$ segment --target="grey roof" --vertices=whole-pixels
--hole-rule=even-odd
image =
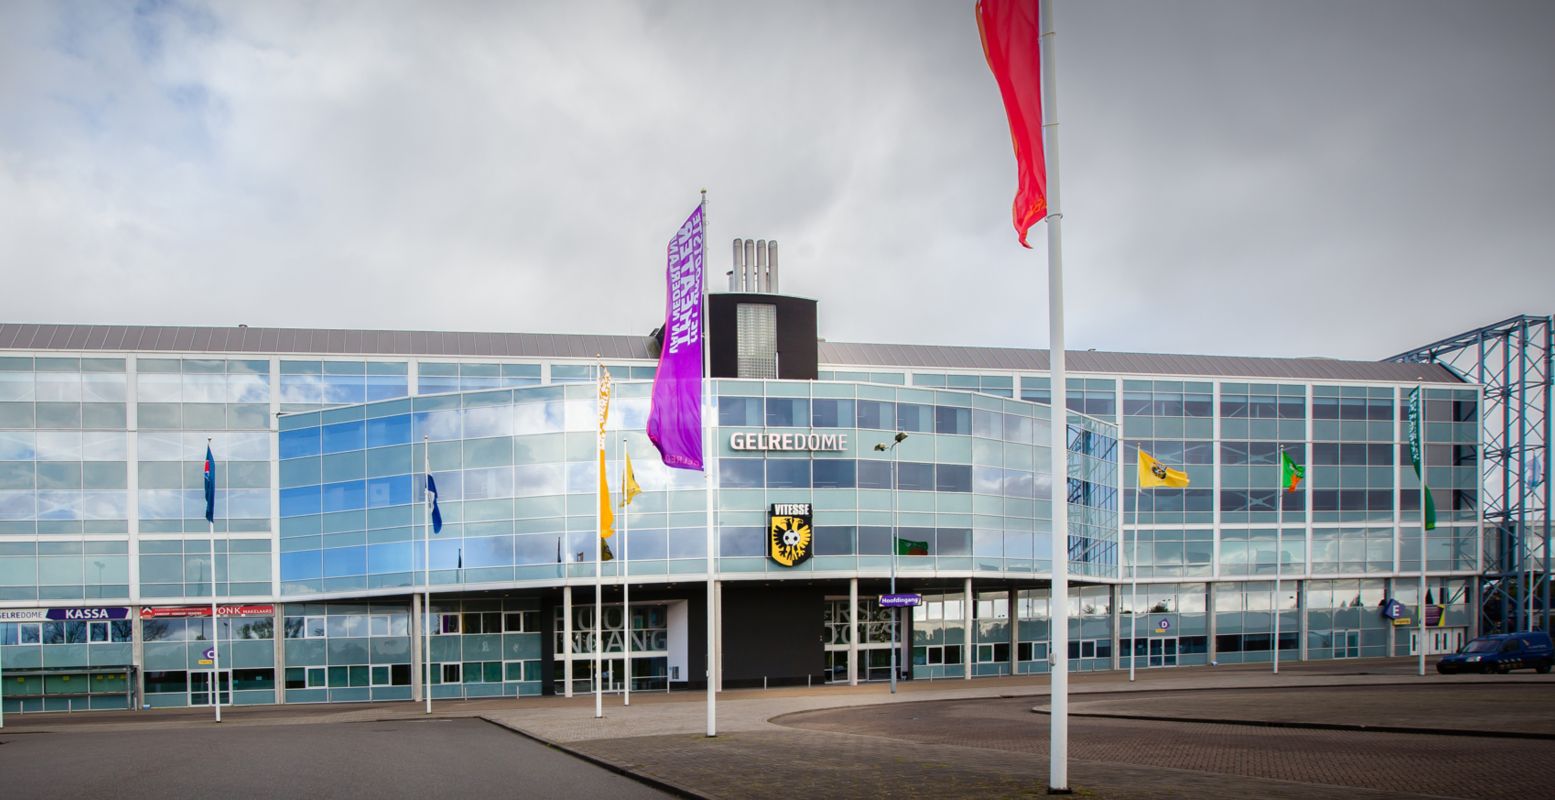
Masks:
[[[238,354],[472,357],[513,358],[573,358],[654,359],[658,355],[652,339],[646,336],[226,327],[63,325],[0,323],[0,350],[31,350]],[[1274,358],[1069,351],[1066,364],[1075,372],[1120,375],[1199,376],[1284,379],[1461,383],[1453,373],[1439,365],[1337,360],[1320,358]],[[828,367],[912,368],[1044,372],[1049,368],[1047,351],[1006,348],[824,342],[819,343],[819,362]]]
[[[245,354],[458,356],[588,358],[598,355],[609,358],[654,359],[657,353],[648,337],[640,336],[414,331],[217,327],[54,325],[0,323],[0,349]]]
[[[1441,365],[1339,360],[1322,358],[1276,358],[1086,351],[1066,351],[1066,366],[1074,372],[1119,375],[1134,374],[1320,380],[1462,383],[1458,377]],[[1030,349],[824,342],[820,343],[820,360],[822,364],[868,367],[971,369],[1046,372],[1049,368],[1048,351]]]

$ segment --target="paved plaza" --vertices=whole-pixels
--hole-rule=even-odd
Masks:
[[[1047,680],[1028,678],[904,682],[894,697],[883,684],[730,691],[719,695],[719,737],[705,738],[705,693],[634,694],[629,708],[620,696],[606,697],[604,718],[593,718],[593,696],[436,703],[432,720],[413,704],[239,708],[227,712],[221,735],[239,731],[261,753],[267,742],[325,742],[318,752],[368,750],[394,770],[406,764],[438,764],[443,751],[471,777],[465,796],[580,796],[588,782],[536,783],[542,763],[548,774],[569,775],[568,762],[591,780],[624,780],[608,773],[623,773],[669,793],[708,798],[873,797],[1033,797],[1045,795],[1048,741]],[[1133,684],[1124,673],[1079,674],[1072,677],[1071,783],[1083,796],[1109,798],[1197,797],[1346,798],[1550,796],[1547,754],[1555,737],[1555,680],[1548,676],[1415,676],[1413,661],[1399,659],[1286,665],[1278,676],[1254,666],[1141,671]],[[158,736],[202,736],[216,729],[205,712],[187,710],[10,717],[0,739],[0,774],[11,775],[18,759],[61,762],[63,775],[75,774],[60,743],[154,742]],[[315,796],[350,796],[361,785],[379,787],[378,796],[416,796],[417,779],[363,784],[348,775],[346,785]],[[252,776],[256,790],[289,760],[274,754]],[[504,783],[507,768],[525,774],[524,794]],[[192,789],[206,779],[191,768],[180,786]],[[119,776],[128,787],[163,775]]]

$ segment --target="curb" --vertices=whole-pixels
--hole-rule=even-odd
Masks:
[[[691,800],[716,800],[712,797],[702,794],[678,784],[624,767],[540,736],[522,729],[483,715],[478,715],[474,717],[497,727],[606,770],[673,795]]]

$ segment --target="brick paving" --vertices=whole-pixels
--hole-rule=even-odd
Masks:
[[[1070,754],[1077,761],[1204,772],[1221,775],[1455,797],[1513,796],[1548,797],[1552,791],[1546,762],[1552,742],[1534,740],[1252,727],[1211,723],[1185,723],[1075,717],[1071,721]],[[1047,717],[1032,715],[1029,705],[1016,698],[986,701],[963,701],[802,712],[778,718],[782,724],[828,732],[882,736],[930,745],[951,745],[1009,752],[1037,758],[1047,754]],[[1268,691],[1270,697],[1299,702],[1307,692]]]
[[[1106,798],[1354,798],[1554,796],[1545,777],[1555,705],[1555,680],[1548,676],[1414,676],[1414,662],[1399,659],[1283,665],[1279,676],[1257,666],[1144,670],[1133,684],[1123,672],[1073,675],[1070,782],[1082,796]],[[730,691],[719,694],[718,738],[706,738],[704,693],[634,694],[630,708],[617,696],[606,697],[604,718],[593,718],[593,696],[436,701],[434,717],[478,716],[625,772],[659,781],[688,795],[715,798],[867,797],[1028,797],[1046,794],[1048,718],[1032,710],[1047,703],[1046,677],[1013,678],[905,682],[894,696],[881,684]],[[8,716],[0,744],[12,735],[210,726],[208,709]],[[418,703],[229,708],[224,727],[427,719]],[[1214,721],[1239,719],[1336,724],[1388,724],[1438,730],[1446,723],[1463,728],[1515,728],[1545,740],[1248,727]],[[1204,718],[1208,722],[1148,721],[1119,715]]]
[[[1248,690],[1234,689],[1111,696],[1105,699],[1078,698],[1071,703],[1072,714],[1170,717],[1215,721],[1250,719],[1258,721],[1321,725],[1390,726],[1449,732],[1460,731],[1509,732],[1555,737],[1555,688],[1546,682],[1511,684],[1490,680],[1468,685],[1394,685],[1382,691],[1366,686],[1293,688],[1276,694],[1264,689]]]

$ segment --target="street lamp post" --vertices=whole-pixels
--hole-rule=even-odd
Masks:
[[[880,442],[873,447],[877,451],[889,451],[892,459],[891,531],[890,556],[890,594],[896,595],[896,573],[898,545],[897,540],[897,494],[899,486],[897,445],[908,438],[908,434],[904,432],[897,432],[889,446]],[[895,694],[897,690],[898,656],[897,631],[898,623],[898,608],[893,605],[891,609],[891,640],[890,693]],[[857,614],[857,608],[852,611]]]

